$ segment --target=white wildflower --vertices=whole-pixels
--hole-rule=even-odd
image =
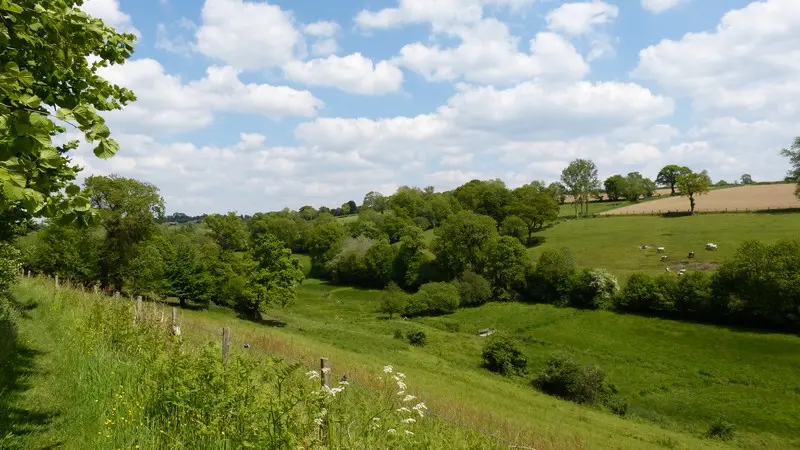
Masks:
[[[372,420],[376,422],[379,422],[380,420],[380,418],[378,417],[373,417]]]
[[[402,373],[398,373],[400,372],[396,373],[396,376],[400,378],[400,379],[404,379],[407,377]]]
[[[396,412],[403,413],[411,412],[410,411],[409,409],[405,407],[400,407],[402,408],[396,409]]]
[[[329,367],[325,367],[321,369],[323,373],[327,374],[331,372],[331,369]]]
[[[321,426],[323,423],[323,419],[321,418],[315,418],[314,421],[318,426]]]
[[[308,372],[307,371],[306,375],[310,380],[319,379],[320,377],[320,373],[314,370],[312,370]]]
[[[393,367],[390,365],[388,365],[384,367],[383,370],[385,373],[392,373],[393,371]]]
[[[396,429],[392,428],[393,429],[389,429],[388,428],[387,433],[393,434],[396,433]]]
[[[415,399],[416,397],[412,395],[407,395],[403,398],[403,402],[408,402]]]
[[[412,408],[412,409],[416,410],[420,417],[423,417],[424,415],[423,410],[427,410],[428,409],[424,403],[420,402]]]
[[[344,387],[338,387],[330,388],[324,385],[323,389],[326,393],[333,397],[337,396],[336,395],[344,390]]]
[[[407,387],[405,383],[403,381],[399,381],[398,379],[397,383],[398,389],[401,391],[405,391]]]
[[[416,422],[416,419],[412,418],[408,418],[404,419],[400,422],[404,423],[409,424],[407,423],[412,423]]]
[[[414,434],[414,433],[408,430],[406,430],[404,431],[406,435],[413,436]]]
[[[349,385],[349,382],[345,381],[341,381],[340,380],[339,385]]]

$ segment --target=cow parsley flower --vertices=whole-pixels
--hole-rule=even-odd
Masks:
[[[406,430],[404,431],[406,435],[412,436],[415,434],[409,430]]]
[[[387,433],[393,434],[396,433],[396,429],[392,428],[390,429],[389,430],[388,428]]]
[[[409,424],[407,423],[412,423],[416,422],[416,419],[412,418],[408,418],[404,419],[400,422],[404,423]]]
[[[393,371],[393,367],[390,365],[386,365],[385,367],[384,365],[383,371],[386,373],[392,373]]]
[[[320,373],[314,370],[312,370],[308,372],[306,374],[307,378],[311,380],[319,379],[320,377]]]
[[[412,395],[408,394],[410,395],[407,395],[403,398],[403,402],[408,402],[415,399],[416,397]]]

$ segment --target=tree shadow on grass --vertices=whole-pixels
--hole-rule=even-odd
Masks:
[[[43,353],[22,343],[18,335],[16,325],[12,319],[0,317],[0,447],[9,449],[24,448],[20,441],[21,437],[38,433],[48,426],[58,414],[54,412],[44,412],[36,411],[20,406],[20,398],[30,387],[28,380],[37,372],[36,361]],[[31,305],[20,305],[22,311],[31,310]],[[61,443],[57,443],[48,448],[58,447]]]
[[[237,311],[237,317],[242,320],[244,320],[261,325],[270,327],[283,328],[287,326],[287,322],[284,321],[279,318],[262,314],[257,317],[252,314],[243,312],[241,311]]]

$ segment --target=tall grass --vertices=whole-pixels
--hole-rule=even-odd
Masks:
[[[42,357],[49,370],[30,378],[33,394],[21,397],[21,403],[46,396],[58,419],[26,435],[7,437],[2,446],[28,448],[59,444],[67,448],[407,448],[492,448],[497,445],[480,435],[451,427],[427,414],[426,406],[411,395],[405,376],[388,366],[381,375],[380,389],[368,389],[335,380],[331,389],[321,387],[318,371],[240,348],[233,349],[227,363],[222,363],[220,343],[186,333],[180,338],[172,337],[161,307],[149,304],[140,320],[134,324],[131,301],[54,289],[40,280],[24,280],[16,291],[22,303],[35,306],[29,319],[20,319],[23,337],[48,348]],[[36,338],[43,331],[58,340]]]

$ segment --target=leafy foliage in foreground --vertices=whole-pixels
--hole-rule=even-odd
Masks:
[[[66,157],[66,153],[77,146],[77,140],[61,146],[53,146],[52,137],[67,131],[52,119],[57,119],[81,131],[88,142],[95,143],[94,154],[107,159],[115,154],[119,146],[110,136],[110,130],[98,112],[116,110],[136,98],[131,91],[112,84],[97,75],[97,69],[110,64],[122,64],[133,52],[134,35],[118,33],[99,19],[91,17],[77,7],[83,2],[72,0],[55,0],[44,2],[25,0],[2,0],[0,6],[0,91],[0,212],[12,221],[2,221],[3,229],[30,216],[59,217],[66,222],[88,223],[93,217],[87,193],[71,183],[80,169]]]

